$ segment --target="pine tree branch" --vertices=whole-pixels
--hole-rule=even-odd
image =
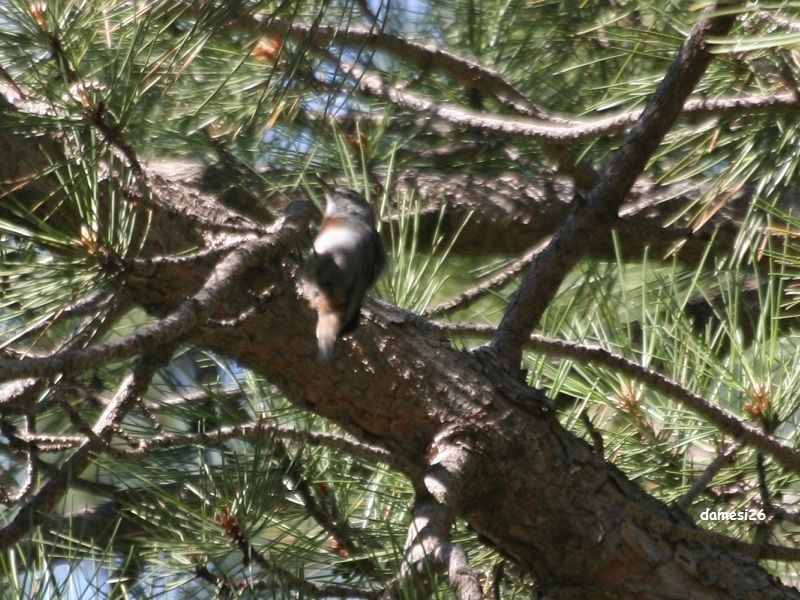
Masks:
[[[237,22],[243,29],[260,34],[286,36],[298,43],[311,43],[318,48],[325,49],[331,43],[386,52],[397,58],[422,70],[443,74],[454,79],[467,88],[477,89],[504,102],[518,114],[536,118],[534,120],[497,116],[453,106],[442,107],[441,117],[456,124],[470,126],[483,131],[543,139],[555,142],[573,141],[605,135],[621,133],[640,119],[644,111],[639,109],[585,121],[549,115],[492,69],[432,44],[423,45],[383,32],[350,28],[316,27],[280,19],[264,22],[249,14],[242,14]],[[757,112],[790,112],[800,106],[792,94],[775,94],[750,96],[688,99],[682,110],[683,115],[697,118]],[[422,96],[408,92],[406,96],[400,93],[395,98],[407,108],[428,105],[419,112],[431,114],[430,106]],[[390,90],[401,92],[400,86],[382,86],[376,76],[366,86],[365,91],[375,92],[384,97],[390,97]]]
[[[428,470],[424,477],[424,489],[418,490],[412,513],[412,518],[405,546],[405,561],[395,582],[384,591],[384,597],[390,596],[415,572],[419,578],[417,582],[425,588],[429,587],[430,566],[442,568],[448,575],[451,588],[459,600],[482,600],[483,593],[477,576],[470,566],[463,548],[450,542],[450,533],[460,499],[461,486],[468,485],[470,460],[468,444],[459,439],[458,432],[446,430],[439,434],[432,444]]]
[[[420,468],[381,448],[361,442],[349,436],[283,427],[269,420],[260,420],[252,422],[222,427],[216,430],[193,433],[166,433],[148,438],[141,438],[134,441],[136,447],[128,448],[121,446],[113,446],[113,455],[132,460],[141,460],[157,449],[175,448],[185,446],[210,446],[234,439],[256,439],[265,435],[272,435],[306,444],[326,447],[375,463],[383,463],[413,477],[420,473]],[[52,451],[69,449],[92,442],[84,436],[68,436],[45,434],[19,436],[25,444],[33,444],[41,451],[49,450],[53,447]],[[107,443],[91,446],[94,451],[112,451]]]
[[[246,532],[241,526],[239,519],[224,508],[218,518],[218,524],[224,529],[226,534],[243,556],[242,562],[246,568],[251,562],[256,564],[268,574],[277,581],[278,585],[299,591],[302,596],[309,596],[317,598],[327,597],[342,598],[361,598],[370,599],[376,597],[376,592],[340,585],[329,584],[325,585],[317,585],[280,566],[252,545]]]
[[[341,556],[353,558],[358,565],[359,569],[371,578],[383,579],[380,569],[371,557],[363,553],[353,534],[352,528],[336,505],[333,492],[323,490],[321,486],[308,481],[299,462],[299,455],[294,458],[290,457],[288,450],[280,439],[276,439],[273,448],[274,456],[279,463],[281,469],[291,485],[290,489],[298,494],[310,517],[330,536],[334,543],[332,550]],[[328,498],[328,507],[316,499],[320,495]]]
[[[526,273],[517,291],[512,298],[495,335],[487,349],[510,367],[516,369],[520,361],[523,347],[530,333],[536,326],[564,279],[584,253],[587,242],[609,231],[618,217],[618,210],[663,138],[681,113],[684,102],[699,81],[713,57],[706,48],[706,38],[710,35],[725,35],[732,26],[736,17],[729,15],[702,20],[694,27],[646,107],[636,125],[628,134],[606,168],[598,183],[589,194],[584,205],[576,209],[555,233],[551,242],[536,259]]]
[[[205,322],[245,270],[262,261],[266,261],[284,251],[304,232],[311,213],[306,203],[295,203],[283,218],[270,228],[266,237],[257,241],[247,241],[238,246],[219,262],[200,290],[191,298],[187,299],[170,315],[140,328],[137,332],[114,341],[95,345],[84,349],[68,350],[48,356],[18,360],[0,360],[0,381],[26,377],[41,377],[67,371],[76,372],[88,368],[131,357],[149,348],[175,339]]]
[[[800,32],[800,23],[791,20],[768,11],[759,11],[758,16],[765,20],[766,20],[780,28],[795,32]]]
[[[0,484],[0,503],[7,506],[19,503],[27,498],[31,493],[38,474],[39,453],[35,446],[23,442],[6,422],[0,419],[0,432],[9,439],[9,445],[23,453],[26,461],[26,474],[25,479],[15,492],[11,493]],[[25,418],[25,430],[22,435],[35,431],[35,417],[29,413]]]
[[[318,48],[325,48],[332,44],[363,48],[385,52],[423,71],[443,74],[469,89],[476,89],[509,105],[518,113],[559,122],[557,118],[549,117],[526,96],[492,69],[432,44],[423,45],[382,31],[351,28],[336,28],[324,25],[312,26],[283,19],[272,19],[268,21],[243,10],[238,17],[237,25],[253,34],[270,35],[289,38],[299,44],[311,43]]]
[[[590,346],[568,341],[532,334],[523,346],[527,349],[556,356],[600,364],[616,371],[624,373],[636,380],[646,384],[652,389],[676,400],[716,425],[719,429],[746,444],[756,448],[771,456],[780,464],[796,473],[800,473],[800,452],[771,435],[743,422],[727,411],[717,406],[706,399],[662,374],[599,346]],[[455,324],[432,322],[433,327],[443,332],[482,336],[491,336],[496,330],[490,325]]]
[[[757,456],[757,470],[759,494],[760,494],[762,505],[766,514],[778,521],[788,521],[796,524],[800,524],[800,512],[795,512],[789,511],[773,502],[769,489],[766,476],[766,469],[763,456],[760,452]]]

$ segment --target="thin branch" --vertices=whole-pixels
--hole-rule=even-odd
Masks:
[[[215,246],[196,250],[184,254],[176,255],[145,257],[138,257],[126,260],[126,264],[137,270],[144,270],[166,266],[177,266],[188,265],[201,262],[210,258],[218,258],[226,254],[244,242],[249,241],[254,241],[256,238],[252,236],[242,236],[241,238]]]
[[[539,141],[543,151],[556,163],[558,170],[571,176],[582,190],[589,190],[598,182],[598,174],[569,147],[568,143],[590,138],[621,133],[638,121],[643,113],[641,109],[593,119],[566,119],[549,115],[493,70],[434,45],[423,45],[377,31],[301,24],[281,19],[265,19],[241,11],[231,24],[252,34],[273,35],[294,40],[299,45],[312,44],[334,62],[337,70],[351,76],[361,92],[386,99],[394,104],[428,116],[433,115],[460,126],[491,133],[514,137],[519,136]],[[493,97],[522,117],[508,117],[435,102],[421,95],[408,91],[405,86],[385,84],[380,76],[368,73],[357,64],[345,65],[326,48],[332,44],[367,48],[388,53],[416,67],[421,71],[441,73],[458,81],[468,90],[479,90],[483,94]],[[697,117],[770,111],[791,111],[800,107],[796,98],[790,95],[779,95],[689,100],[684,108],[684,113]]]
[[[601,433],[597,430],[592,422],[587,409],[584,409],[580,414],[580,418],[584,425],[593,443],[593,449],[597,455],[603,457],[604,455],[604,441]]]
[[[0,395],[0,408],[4,414],[27,413],[32,410],[40,411],[57,402],[66,385],[66,380],[62,378],[54,383],[46,378],[20,380],[6,385]],[[123,296],[111,295],[109,304],[101,300],[96,310],[106,310],[102,320],[93,327],[84,327],[87,323],[95,320],[94,316],[90,314],[80,327],[77,334],[73,335],[59,348],[57,352],[65,352],[75,349],[80,349],[94,340],[99,339],[113,327],[118,317],[128,309],[129,305]],[[84,303],[79,301],[71,306],[76,308],[74,317],[85,310],[92,314],[94,302]],[[13,360],[26,360],[32,356],[30,352],[11,354]],[[44,393],[49,394],[50,400],[40,403],[39,396]],[[44,326],[49,328],[55,321],[47,321]],[[56,321],[65,315],[62,313],[56,316]],[[38,353],[36,357],[43,358]]]
[[[303,595],[315,597],[357,598],[376,598],[377,592],[339,585],[317,585],[281,567],[274,561],[268,558],[251,544],[245,531],[241,526],[239,519],[224,508],[218,518],[218,523],[243,555],[243,563],[246,567],[252,562],[256,563],[260,568],[274,576],[280,584],[298,591]]]
[[[374,29],[338,28],[326,26],[312,26],[281,19],[265,20],[241,10],[237,24],[255,34],[277,35],[290,38],[301,44],[310,42],[320,49],[332,44],[369,48],[388,53],[424,71],[441,73],[457,81],[465,87],[478,90],[512,106],[517,112],[542,119],[561,120],[553,117],[549,117],[526,96],[494,71],[478,63],[464,58],[432,44],[424,45]]]
[[[194,572],[196,577],[201,579],[212,585],[221,593],[228,592],[229,594],[231,585],[223,575],[213,575],[206,564],[201,563],[196,565]]]
[[[491,587],[493,600],[501,600],[502,584],[505,572],[505,560],[501,560],[493,566],[491,580],[492,582]]]
[[[222,427],[213,431],[180,434],[176,433],[166,433],[149,438],[136,440],[136,446],[132,448],[114,447],[113,453],[120,457],[136,460],[143,458],[156,449],[186,446],[210,446],[234,439],[251,439],[266,435],[271,435],[307,444],[327,447],[375,463],[382,463],[410,476],[418,475],[421,469],[400,457],[381,448],[361,442],[351,437],[323,432],[315,432],[283,427],[269,420],[260,421]],[[81,445],[89,441],[86,437],[40,435],[21,439],[29,443],[62,444],[66,447]],[[92,448],[100,451],[109,449],[105,443],[102,448]]]
[[[732,26],[735,18],[732,14],[703,20],[694,27],[646,107],[636,125],[628,134],[606,168],[598,183],[589,194],[584,205],[577,208],[557,230],[551,242],[537,257],[524,276],[519,288],[512,298],[495,335],[487,349],[510,367],[516,369],[520,361],[523,347],[566,276],[583,255],[588,243],[609,231],[616,221],[618,211],[640,174],[670,128],[681,114],[685,101],[701,78],[714,56],[706,50],[706,36],[724,36]]]
[[[279,463],[281,468],[293,491],[297,493],[311,518],[325,531],[329,534],[335,545],[333,550],[342,556],[355,558],[363,555],[362,550],[353,538],[351,529],[346,517],[342,516],[335,504],[330,504],[331,508],[326,507],[316,499],[321,493],[319,487],[309,482],[305,477],[297,457],[293,459],[281,440],[277,438],[273,447],[275,456]],[[357,560],[357,564],[365,574],[371,577],[383,579],[379,566],[369,557]],[[328,494],[331,503],[336,502],[332,498],[334,494]],[[317,494],[312,490],[316,488]]]
[[[246,269],[282,251],[304,231],[310,215],[307,203],[296,203],[290,206],[286,216],[271,227],[265,239],[246,242],[237,247],[218,263],[200,290],[191,298],[186,300],[169,316],[141,327],[137,332],[113,341],[81,349],[59,352],[49,356],[17,360],[0,360],[0,381],[28,377],[40,377],[67,371],[74,372],[95,366],[131,357],[147,349],[177,338],[206,321],[214,309]]]
[[[386,84],[380,77],[360,71],[356,66],[350,66],[345,70],[359,80],[359,89],[364,93],[386,99],[397,106],[416,112],[436,117],[459,126],[487,133],[561,144],[623,133],[646,114],[647,108],[608,117],[582,121],[572,120],[559,125],[552,125],[529,119],[490,114],[436,101],[417,93],[406,90],[402,86]],[[712,100],[698,99],[687,101],[685,109],[678,105],[679,110],[675,118],[681,115],[698,118],[712,116],[720,117],[732,114],[747,114],[761,112],[790,112],[800,107],[800,103],[789,93],[764,96],[747,96]]]
[[[423,315],[430,317],[444,314],[469,307],[487,293],[499,289],[528,267],[549,242],[551,238],[548,236],[542,240],[520,257],[515,260],[500,272],[485,279],[452,299],[442,303],[426,311]]]
[[[59,466],[56,474],[47,481],[0,531],[0,551],[5,551],[19,540],[35,526],[40,523],[64,496],[72,479],[78,477],[90,463],[92,442],[87,438],[76,451]],[[173,346],[162,346],[150,351],[143,355],[131,374],[126,377],[120,385],[111,404],[105,410],[92,429],[94,435],[104,440],[109,440],[114,430],[124,417],[135,405],[146,391],[156,371],[169,362],[173,350]]]
[[[195,208],[196,202],[179,202],[181,209],[175,207],[179,204],[169,200],[175,194],[186,196],[194,195],[194,200],[199,200],[199,195],[188,193],[185,189],[170,185],[157,173],[146,168],[144,164],[138,157],[133,147],[127,140],[120,126],[110,117],[102,101],[88,107],[89,98],[84,92],[86,107],[85,118],[102,136],[107,144],[121,154],[133,175],[136,186],[136,199],[146,204],[180,217],[183,220],[189,220],[208,228],[239,231],[259,231],[244,215],[237,214],[234,222],[221,223]],[[130,197],[128,190],[120,190],[126,196]],[[214,212],[219,209],[214,205]],[[113,181],[118,184],[116,176]]]
[[[75,89],[84,112],[85,121],[95,128],[112,150],[119,155],[129,168],[135,183],[135,191],[125,188],[118,173],[110,173],[110,181],[125,198],[145,204],[171,216],[200,225],[209,230],[226,230],[258,233],[259,228],[245,217],[189,191],[184,187],[174,185],[168,180],[146,166],[139,158],[131,145],[125,138],[122,128],[110,118],[102,100],[92,103],[90,88],[84,81],[65,49],[63,39],[55,32],[40,29],[45,37],[49,39],[52,52],[67,71],[69,83],[77,81]],[[34,114],[58,114],[62,111],[50,106],[44,106],[27,102],[15,102],[11,99],[7,99],[10,105],[17,109]],[[177,195],[183,197],[181,202],[170,201]]]
[[[209,326],[223,328],[236,328],[257,314],[264,311],[270,302],[274,297],[274,293],[277,288],[273,285],[266,289],[255,294],[250,294],[249,297],[251,304],[247,309],[234,317],[229,319],[208,319]]]
[[[74,303],[59,310],[52,320],[45,321],[38,325],[27,330],[25,334],[28,338],[35,337],[58,322],[67,319],[85,316],[105,310],[111,306],[115,299],[114,293],[109,290],[102,290],[84,298],[81,298]]]
[[[766,477],[766,471],[763,456],[760,452],[757,456],[757,464],[758,484],[762,505],[766,513],[779,521],[788,521],[793,523],[800,524],[800,513],[788,511],[782,507],[775,504],[772,500],[769,490]]]
[[[537,120],[506,118],[449,106],[441,116],[450,115],[446,120],[463,125],[473,124],[482,130],[559,141],[571,141],[621,132],[638,121],[644,110],[638,109],[593,120],[579,120],[549,115],[492,69],[431,44],[424,45],[382,32],[350,28],[316,27],[280,19],[265,22],[247,13],[241,14],[237,23],[254,33],[286,36],[299,43],[312,43],[321,49],[331,44],[366,47],[388,53],[424,71],[440,73],[452,78],[467,88],[476,89],[499,100],[519,114],[534,118]],[[702,98],[687,100],[682,112],[687,116],[717,116],[767,111],[790,111],[800,106],[790,94],[768,95],[710,99]],[[423,100],[420,95],[397,96],[409,108]],[[519,130],[531,127],[525,134]],[[394,85],[396,91],[403,89]],[[554,124],[548,128],[547,122]]]
[[[34,445],[39,452],[51,452],[62,451],[75,448],[87,441],[87,436],[71,435],[37,434],[23,434],[19,436],[19,440],[27,444]]]
[[[758,16],[781,28],[796,32],[800,32],[800,23],[788,19],[767,11],[759,11]]]
[[[0,409],[5,415],[18,410],[28,410],[35,402],[37,398],[46,387],[46,382],[40,379],[26,379],[11,383],[0,389]]]
[[[800,473],[800,454],[795,449],[774,437],[741,421],[734,415],[710,402],[706,399],[662,374],[599,346],[590,346],[568,341],[550,338],[531,334],[523,347],[538,352],[588,362],[594,362],[623,373],[676,400],[713,423],[721,430],[734,438],[771,456],[779,463],[791,471]],[[488,336],[496,330],[491,326],[466,324],[454,324],[431,322],[432,326],[443,332]]]
[[[187,202],[180,203],[183,210],[178,210],[169,199],[175,193],[187,195],[183,190],[172,187],[158,175],[147,170],[131,144],[127,140],[121,127],[106,110],[105,104],[101,99],[93,103],[90,90],[65,48],[63,39],[58,32],[45,30],[40,24],[41,31],[51,42],[51,50],[66,72],[68,83],[77,82],[76,90],[79,95],[79,100],[84,110],[84,118],[102,137],[107,144],[120,155],[127,164],[133,176],[136,186],[136,199],[151,206],[156,206],[161,210],[173,215],[179,216],[184,220],[191,220],[210,228],[230,228],[237,229],[237,224],[220,224],[201,211],[189,210],[188,206],[194,208],[195,203]],[[112,177],[114,183],[119,183],[118,177]],[[125,195],[129,195],[126,191],[122,190]],[[239,215],[240,221],[245,219]]]
[[[28,497],[33,489],[38,473],[38,463],[39,461],[38,450],[35,446],[23,443],[21,448],[26,460],[26,477],[23,483],[15,493],[10,493],[2,486],[0,486],[0,503],[8,506],[20,502]],[[4,435],[9,438],[12,447],[18,439],[16,435],[4,421],[0,420],[0,431]],[[35,431],[35,419],[34,415],[30,414],[25,416],[25,429],[23,436],[31,433]]]
[[[692,485],[674,504],[683,510],[687,509],[699,494],[705,490],[722,467],[734,460],[737,453],[744,445],[742,442],[738,441],[730,444],[717,455],[713,461],[709,463],[701,475]]]

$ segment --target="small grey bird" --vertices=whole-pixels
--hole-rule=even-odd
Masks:
[[[378,278],[386,263],[386,257],[381,238],[375,228],[375,214],[363,196],[349,189],[333,188],[324,185],[326,204],[324,218],[313,244],[312,253],[303,270],[304,291],[311,307],[317,311],[318,317],[316,332],[319,350],[318,361],[328,361],[331,357],[336,339],[354,331],[359,323],[361,308],[365,295]]]

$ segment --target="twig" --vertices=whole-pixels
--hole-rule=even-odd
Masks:
[[[63,308],[55,315],[53,319],[45,321],[35,327],[29,329],[24,333],[28,337],[35,337],[61,320],[84,316],[104,310],[110,306],[115,299],[113,291],[108,290],[102,290],[85,298],[81,298],[72,304]]]
[[[305,477],[297,459],[291,458],[286,447],[280,439],[276,439],[273,449],[276,458],[279,462],[280,466],[292,488],[299,496],[308,513],[317,524],[330,535],[335,545],[333,550],[342,556],[358,558],[358,566],[362,567],[365,574],[371,577],[382,578],[379,567],[369,558],[361,559],[362,551],[351,535],[351,529],[345,517],[342,517],[335,504],[331,504],[332,509],[326,508],[318,501],[311,484]],[[322,495],[319,486],[314,486],[318,495]],[[330,499],[334,494],[326,494]]]
[[[245,531],[241,526],[239,519],[224,508],[218,518],[218,523],[243,555],[243,565],[248,566],[251,561],[256,563],[260,568],[274,576],[281,584],[298,591],[302,594],[316,597],[363,598],[370,599],[376,597],[376,591],[366,590],[338,585],[317,585],[296,575],[292,572],[279,566],[276,562],[268,558],[251,544]]]
[[[368,461],[386,464],[408,475],[416,475],[420,469],[397,455],[377,447],[361,442],[350,437],[322,432],[313,432],[281,427],[268,420],[249,424],[223,427],[214,432],[187,434],[167,434],[151,438],[142,442],[138,448],[129,452],[130,457],[144,456],[150,449],[161,447],[172,447],[184,445],[208,445],[239,437],[252,438],[267,433],[304,443],[326,447],[344,452]]]
[[[733,461],[737,453],[744,445],[742,442],[738,441],[728,445],[724,450],[719,453],[711,463],[709,463],[701,475],[692,485],[675,503],[676,506],[684,510],[689,507],[698,495],[705,490],[719,471],[724,465]]]
[[[580,414],[580,418],[584,425],[593,443],[593,449],[600,457],[604,457],[604,441],[602,436],[598,430],[597,430],[592,422],[587,410],[585,408]]]
[[[567,120],[549,115],[491,69],[433,45],[422,45],[382,32],[301,24],[286,20],[255,17],[245,11],[239,11],[238,18],[230,23],[251,33],[273,35],[289,38],[301,45],[310,43],[323,50],[331,44],[347,45],[386,52],[417,67],[424,72],[438,72],[454,79],[470,90],[478,90],[495,98],[502,104],[525,118],[512,118],[473,111],[452,105],[443,105],[408,91],[402,86],[385,85],[379,77],[368,73],[356,65],[344,65],[335,57],[329,57],[336,65],[337,70],[352,76],[358,88],[364,93],[389,99],[392,103],[426,115],[434,115],[460,126],[512,136],[521,136],[538,140],[545,154],[555,161],[559,170],[573,177],[580,188],[588,190],[598,182],[598,174],[566,144],[577,140],[622,132],[640,118],[642,110],[635,110],[594,120]],[[710,114],[721,115],[732,111],[745,112],[768,110],[791,110],[800,106],[792,96],[787,97],[764,96],[710,100],[700,99],[688,102],[684,111],[701,117]]]
[[[788,511],[777,505],[772,501],[767,482],[766,475],[766,471],[763,456],[760,452],[757,456],[757,469],[759,493],[764,511],[778,521],[788,521],[793,523],[800,524],[800,513]]]
[[[154,450],[162,448],[174,448],[184,446],[208,446],[239,438],[245,439],[256,438],[267,434],[303,443],[330,448],[372,462],[385,464],[411,476],[419,475],[421,469],[402,458],[385,450],[359,441],[351,437],[323,432],[314,432],[282,427],[268,420],[262,420],[244,424],[227,426],[211,431],[179,434],[175,433],[166,433],[149,438],[136,440],[136,446],[132,448],[115,447],[113,451],[116,456],[134,460],[142,459]],[[89,441],[86,437],[38,435],[27,438],[25,442],[48,444],[62,444],[66,447],[79,446]],[[108,450],[107,444],[104,446],[95,450]]]
[[[214,586],[219,592],[229,591],[230,585],[226,578],[220,575],[214,575],[208,568],[207,564],[200,563],[196,565],[194,572],[196,577],[200,578]]]
[[[425,312],[423,316],[437,316],[468,307],[481,298],[484,294],[502,287],[529,266],[537,256],[549,242],[549,235],[499,273],[485,279],[456,297],[440,304]]]
[[[706,48],[706,37],[712,35],[718,36],[727,34],[735,19],[734,15],[723,15],[703,20],[694,27],[635,125],[627,135],[597,183],[588,195],[585,204],[574,211],[554,234],[551,243],[540,253],[523,278],[519,288],[512,298],[495,335],[487,349],[512,369],[516,369],[520,362],[522,350],[530,333],[536,326],[564,279],[584,253],[588,243],[601,235],[606,234],[616,221],[618,210],[663,138],[682,112],[685,101],[701,78],[713,57]]]
[[[252,241],[256,239],[254,236],[241,237],[243,238],[212,247],[194,250],[185,254],[177,255],[146,257],[138,257],[126,260],[126,264],[137,270],[145,270],[165,266],[175,266],[188,265],[206,260],[210,258],[217,258],[226,254],[236,247],[247,241]]]
[[[5,526],[0,529],[0,551],[5,551],[45,518],[66,493],[71,479],[78,477],[89,464],[92,450],[92,442],[87,438],[71,456],[60,465],[57,472],[37,491]],[[92,429],[94,435],[107,442],[116,427],[146,391],[156,371],[166,364],[172,355],[173,347],[169,345],[156,348],[143,355],[131,374],[126,377],[120,385],[111,404],[105,410]]]
[[[791,31],[800,32],[800,23],[792,21],[786,18],[767,11],[760,11],[758,14],[759,17],[770,22],[778,27]]]
[[[502,588],[502,584],[505,572],[505,560],[501,560],[492,567],[492,582],[491,587],[493,600],[501,600]]]

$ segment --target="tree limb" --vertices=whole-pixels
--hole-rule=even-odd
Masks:
[[[588,195],[585,205],[576,209],[555,233],[552,241],[536,259],[524,276],[519,288],[512,298],[495,335],[488,348],[511,368],[518,365],[526,338],[535,327],[566,276],[583,254],[587,241],[606,233],[614,224],[619,208],[661,141],[680,114],[685,100],[699,81],[713,57],[706,48],[706,37],[710,35],[725,35],[733,25],[735,18],[732,14],[703,20],[695,26],[655,92],[648,102],[637,124],[628,134],[604,171],[599,182]]]

